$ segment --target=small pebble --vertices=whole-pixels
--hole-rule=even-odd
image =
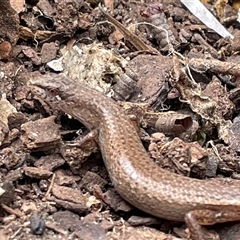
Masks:
[[[30,226],[33,233],[33,234],[38,235],[42,235],[44,233],[45,229],[45,222],[37,213],[33,213],[30,218]]]

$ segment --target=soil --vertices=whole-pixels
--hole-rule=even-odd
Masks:
[[[215,31],[207,27],[179,1],[164,1],[155,2],[148,0],[138,1],[116,0],[95,1],[71,0],[22,0],[16,1],[2,0],[0,4],[0,183],[0,239],[85,239],[89,240],[122,239],[187,239],[189,234],[184,223],[176,223],[148,215],[130,205],[119,196],[112,185],[101,157],[101,153],[95,142],[84,138],[88,132],[85,126],[75,119],[57,109],[53,109],[44,101],[31,93],[27,84],[33,71],[43,74],[50,72],[61,73],[96,88],[117,101],[134,122],[149,155],[161,167],[178,174],[202,179],[213,178],[228,184],[230,177],[239,180],[239,148],[240,134],[238,125],[240,104],[238,98],[240,75],[239,59],[240,41],[240,25],[237,12],[239,8],[238,1],[203,1],[207,8],[229,32],[230,37],[223,38]],[[239,226],[223,224],[206,230],[207,239],[240,239]]]

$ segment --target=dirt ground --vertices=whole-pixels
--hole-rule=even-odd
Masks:
[[[97,144],[93,141],[81,143],[88,130],[77,120],[57,109],[53,109],[44,101],[31,93],[28,83],[33,71],[43,74],[50,72],[60,73],[97,89],[115,100],[134,121],[145,147],[153,161],[166,170],[190,177],[202,179],[210,178],[227,185],[239,180],[240,164],[240,145],[239,116],[240,102],[238,98],[240,75],[239,55],[240,45],[240,24],[238,20],[239,1],[204,1],[205,6],[229,32],[230,37],[223,38],[204,24],[179,1],[149,1],[107,0],[103,1],[63,0],[10,0],[1,0],[0,5],[0,180],[0,240],[15,239],[74,239],[99,240],[112,239],[116,240],[187,239],[189,234],[185,224],[155,218],[131,206],[118,195],[111,183]],[[207,239],[240,239],[240,224],[228,224],[224,223],[204,230]]]

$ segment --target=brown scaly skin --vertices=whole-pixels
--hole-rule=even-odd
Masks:
[[[44,100],[52,106],[72,116],[82,122],[85,126],[91,130],[97,129],[98,133],[98,140],[104,162],[112,182],[115,188],[124,199],[136,207],[148,213],[158,217],[166,219],[186,222],[191,233],[192,240],[199,240],[204,239],[199,224],[205,225],[209,225],[221,222],[240,220],[240,182],[236,181],[231,185],[224,185],[215,181],[193,179],[172,173],[160,168],[150,159],[141,142],[139,137],[130,121],[119,106],[111,99],[97,91],[60,75],[55,74],[39,75],[36,74],[31,77],[30,84],[32,92]]]

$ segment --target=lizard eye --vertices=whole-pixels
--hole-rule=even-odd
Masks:
[[[58,94],[58,90],[54,88],[49,88],[48,91],[51,95],[56,96]]]

